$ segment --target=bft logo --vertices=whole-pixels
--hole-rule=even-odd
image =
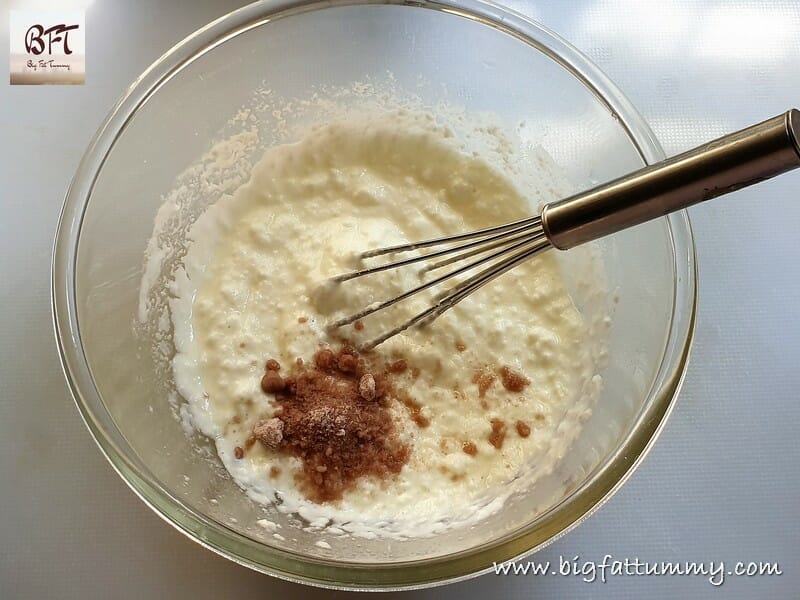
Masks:
[[[24,84],[83,84],[85,80],[85,46],[84,13],[76,11],[32,10],[30,11],[11,11],[9,25],[11,42],[10,53],[10,83],[15,85]]]
[[[32,25],[28,30],[25,37],[25,43],[26,51],[35,55],[41,55],[47,49],[48,55],[53,55],[53,44],[61,44],[64,55],[69,55],[73,53],[69,46],[69,32],[80,28],[79,24],[67,25],[62,23],[45,29],[41,24]]]

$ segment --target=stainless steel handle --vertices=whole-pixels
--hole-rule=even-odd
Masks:
[[[580,194],[546,205],[542,213],[542,223],[547,236],[555,247],[564,250],[761,181],[800,166],[800,111],[792,109],[783,114],[642,169]]]

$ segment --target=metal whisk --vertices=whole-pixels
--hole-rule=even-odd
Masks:
[[[375,304],[331,324],[331,328],[338,328],[354,322],[458,276],[470,276],[435,296],[433,305],[391,330],[362,345],[362,350],[369,350],[410,327],[429,323],[479,288],[528,259],[552,247],[565,250],[764,180],[800,166],[800,111],[792,109],[785,113],[571,197],[545,205],[541,215],[476,231],[363,252],[359,257],[364,259],[428,248],[435,249],[428,253],[358,270],[335,277],[334,282],[341,283],[360,277],[425,261],[422,271],[426,273],[451,265],[457,265],[453,269],[396,296]]]

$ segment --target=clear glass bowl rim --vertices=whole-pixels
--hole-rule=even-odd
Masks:
[[[84,421],[105,457],[128,485],[157,514],[185,535],[211,550],[249,568],[292,581],[331,588],[357,590],[395,590],[428,587],[465,579],[491,570],[494,564],[517,559],[539,550],[579,524],[613,495],[640,463],[660,433],[678,395],[688,363],[697,309],[697,280],[695,248],[688,215],[683,211],[665,217],[671,236],[674,268],[673,311],[666,345],[659,369],[643,408],[628,436],[578,489],[531,524],[488,545],[432,559],[387,565],[324,561],[260,544],[191,509],[161,484],[137,460],[114,425],[93,382],[81,344],[75,289],[76,256],[84,215],[93,187],[110,151],[139,107],[185,66],[227,40],[270,21],[307,12],[352,5],[394,5],[433,10],[468,19],[513,36],[556,61],[594,93],[623,128],[646,164],[664,159],[664,153],[646,122],[616,86],[585,56],[550,30],[515,11],[481,0],[278,0],[244,6],[201,28],[170,49],[134,81],[112,109],[87,148],[67,192],[55,236],[52,263],[51,294],[56,341],[67,383]]]

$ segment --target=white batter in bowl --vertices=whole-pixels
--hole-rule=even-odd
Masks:
[[[340,343],[325,330],[326,323],[419,284],[418,269],[408,268],[330,286],[326,280],[355,266],[353,257],[362,250],[476,229],[529,216],[534,208],[509,180],[480,156],[460,149],[451,130],[426,115],[403,111],[373,118],[350,119],[314,128],[301,141],[270,148],[254,169],[248,183],[210,207],[190,229],[188,251],[172,285],[171,309],[176,353],[173,363],[176,386],[189,405],[193,424],[215,441],[219,457],[237,483],[254,499],[303,516],[307,521],[341,534],[404,537],[427,536],[449,528],[473,524],[501,507],[518,479],[530,487],[539,476],[550,473],[577,434],[602,386],[603,327],[576,309],[553,256],[535,258],[483,288],[425,329],[408,331],[382,344],[374,353],[388,361],[402,358],[409,365],[394,384],[419,407],[415,415],[396,397],[389,408],[411,456],[399,474],[390,478],[363,477],[338,500],[320,503],[305,497],[298,485],[300,459],[261,444],[246,445],[255,424],[275,412],[275,397],[259,387],[269,357],[285,365],[311,360],[320,347]],[[355,343],[386,331],[430,302],[433,291],[369,317],[344,333]],[[556,199],[563,176],[549,157],[538,152],[534,168],[539,200]],[[516,388],[505,380],[510,372],[520,376]],[[589,283],[602,290],[602,274]]]

